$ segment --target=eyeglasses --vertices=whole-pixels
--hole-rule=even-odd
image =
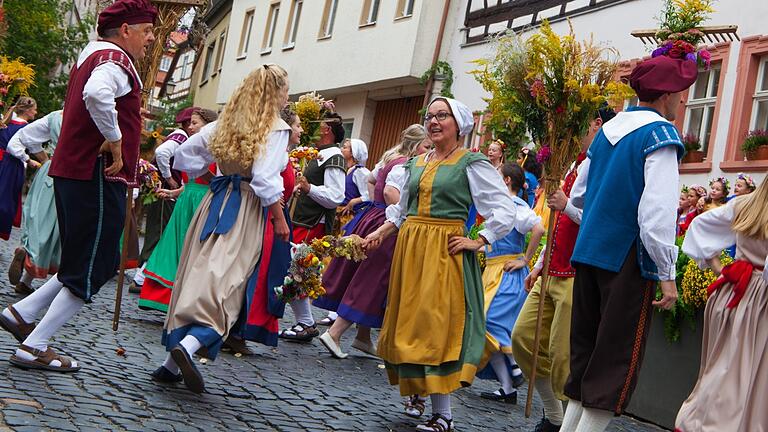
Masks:
[[[435,114],[429,114],[429,113],[424,116],[424,123],[428,123],[429,122],[434,118],[441,122],[446,120],[448,117],[452,117],[454,116],[450,113],[445,111],[441,111]]]

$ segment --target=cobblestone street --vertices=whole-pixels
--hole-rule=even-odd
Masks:
[[[164,359],[164,349],[159,343],[163,314],[137,310],[137,295],[126,293],[123,302],[123,316],[117,334],[111,330],[115,285],[114,279],[101,292],[93,304],[88,305],[55,338],[54,347],[83,364],[83,370],[72,375],[25,371],[11,366],[7,360],[17,345],[8,333],[0,332],[0,430],[32,431],[47,430],[211,431],[228,430],[290,431],[409,431],[418,423],[402,415],[402,402],[396,388],[388,385],[382,362],[350,349],[351,333],[343,347],[352,355],[346,360],[336,360],[330,357],[318,341],[306,345],[285,343],[274,349],[250,344],[256,355],[240,358],[224,353],[216,361],[199,365],[206,380],[207,393],[195,396],[182,385],[160,386],[151,381],[148,374]],[[453,397],[457,431],[531,431],[541,414],[540,402],[536,400],[531,420],[523,416],[525,386],[521,388],[519,406],[505,405],[480,399],[479,391],[496,389],[493,383],[476,381],[473,387],[459,391]],[[18,243],[19,230],[15,230],[10,242],[0,242],[0,303],[3,307],[17,300],[6,274],[13,249]],[[610,431],[659,431],[657,427],[625,417],[613,422]],[[124,357],[117,354],[117,348],[125,349]],[[282,323],[287,324],[291,316],[286,316]]]

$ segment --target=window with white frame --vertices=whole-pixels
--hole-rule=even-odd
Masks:
[[[283,49],[293,48],[295,45],[296,39],[298,31],[301,13],[303,5],[303,0],[293,0],[292,3],[289,18],[289,25],[287,29]]]
[[[363,6],[360,23],[361,26],[376,24],[379,8],[380,0],[363,0]]]
[[[338,0],[326,0],[321,22],[321,26],[318,37],[321,39],[331,37],[335,21],[336,11],[338,4]]]
[[[194,61],[193,56],[193,52],[189,51],[182,55],[181,60],[182,64],[180,76],[180,80],[185,80],[191,77],[193,61]]]
[[[226,40],[226,31],[222,31],[219,37],[217,54],[216,55],[215,68],[214,68],[216,72],[220,72],[222,67],[224,52]]]
[[[715,108],[717,101],[721,65],[717,64],[712,66],[709,70],[700,70],[696,81],[689,91],[688,100],[686,106],[685,120],[683,129],[686,134],[692,134],[699,138],[701,146],[700,150],[706,153],[710,144]]]
[[[243,57],[247,55],[250,41],[254,17],[254,10],[248,10],[245,15],[238,52],[238,57]]]
[[[271,3],[270,7],[265,28],[265,31],[262,42],[262,53],[264,54],[270,52],[272,48],[274,39],[280,7],[280,2]]]
[[[171,65],[172,61],[172,57],[167,56],[163,56],[160,63],[159,70],[163,72],[167,72],[169,69]]]
[[[398,0],[397,9],[397,14],[396,18],[400,18],[412,16],[414,10],[415,0]]]
[[[201,81],[204,82],[210,77],[211,73],[214,63],[215,50],[216,44],[215,40],[208,45],[206,50],[204,63],[202,72]]]
[[[753,100],[752,118],[750,125],[750,130],[768,130],[768,56],[761,57]]]

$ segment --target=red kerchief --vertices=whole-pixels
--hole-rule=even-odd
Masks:
[[[97,33],[101,35],[104,30],[120,27],[124,23],[131,25],[135,24],[150,23],[154,23],[158,13],[157,9],[153,6],[149,0],[117,0],[101,12],[98,18]]]
[[[698,74],[698,68],[696,62],[688,60],[675,59],[665,56],[659,56],[644,61],[636,66],[629,77],[629,84],[635,91],[641,101],[652,101],[667,93],[674,93],[685,90],[695,82]]]

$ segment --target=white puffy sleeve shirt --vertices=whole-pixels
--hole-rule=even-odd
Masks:
[[[170,161],[174,155],[176,150],[181,146],[177,141],[170,139],[165,141],[155,149],[155,158],[162,177],[167,179],[172,177]],[[188,135],[184,131],[177,129],[171,134],[179,134]]]
[[[280,174],[288,162],[287,146],[290,130],[277,130],[270,133],[267,143],[266,152],[258,159],[254,161],[251,171],[252,177],[250,186],[261,201],[262,206],[266,207],[278,202],[283,193],[283,181]],[[209,165],[215,161],[207,147],[214,134],[217,122],[212,122],[203,127],[199,132],[188,139],[183,146],[178,147],[174,155],[174,169],[186,172],[193,178],[199,177],[208,172]]]
[[[468,165],[466,169],[472,200],[479,213],[485,220],[485,227],[479,234],[490,244],[507,235],[512,229],[517,227],[517,209],[498,171],[486,160],[479,160]],[[407,215],[409,191],[408,190],[409,173],[406,169],[400,196],[400,201],[387,207],[386,212],[387,220],[399,227],[405,220]]]
[[[735,216],[735,204],[737,200],[733,199],[724,205],[705,212],[696,217],[688,228],[682,247],[683,252],[696,262],[700,268],[709,268],[708,259],[719,256],[723,250],[728,248],[736,243],[736,234],[731,230],[731,225]]]
[[[43,151],[43,144],[51,140],[50,131],[50,118],[48,118],[56,112],[53,112],[27,125],[11,137],[6,150],[10,154],[26,163],[30,159],[26,151],[27,149],[31,153],[38,153]]]
[[[370,171],[364,167],[360,167],[355,170],[353,174],[353,181],[357,187],[361,195],[361,199],[366,202],[371,200],[369,195],[368,186],[368,176],[370,175]]]

